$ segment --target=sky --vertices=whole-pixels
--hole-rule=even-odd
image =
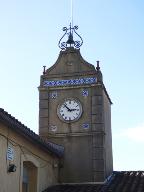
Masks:
[[[79,26],[78,32],[82,37],[84,42],[81,48],[81,53],[84,59],[95,66],[98,59],[102,70],[104,83],[113,103],[112,108],[112,125],[113,147],[114,170],[144,170],[144,77],[144,0],[91,0],[87,1],[79,0],[73,0],[73,24]],[[71,0],[27,0],[23,1],[17,0],[0,0],[0,93],[0,107],[5,109],[9,113],[38,134],[38,127],[39,97],[38,88],[44,65],[48,68],[54,64],[59,54],[58,42],[63,34],[62,28],[65,26],[68,27],[71,20]]]

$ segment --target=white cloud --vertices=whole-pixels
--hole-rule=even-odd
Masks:
[[[116,134],[115,136],[118,137],[124,137],[128,139],[130,139],[136,142],[139,142],[144,143],[144,124],[142,125],[131,128],[128,128],[124,130],[122,130],[122,132]]]

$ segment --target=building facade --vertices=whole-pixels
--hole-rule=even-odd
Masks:
[[[53,66],[46,70],[45,69],[40,81],[39,92],[39,132],[40,136],[49,141],[57,143],[65,147],[65,152],[62,166],[60,170],[60,181],[63,183],[69,183],[102,182],[112,173],[113,169],[112,144],[111,129],[111,105],[112,103],[103,83],[102,75],[98,61],[95,69],[94,65],[90,64],[83,59],[80,53],[80,50],[75,46],[71,30],[70,32],[68,41],[66,42],[67,46],[61,51],[57,60]]]
[[[49,142],[46,143],[37,135],[21,123],[5,111],[2,109],[0,109],[0,144],[1,148],[0,153],[0,191],[3,192],[41,192],[49,186],[54,185],[58,182],[58,170],[60,158],[62,157],[63,151],[63,147]]]

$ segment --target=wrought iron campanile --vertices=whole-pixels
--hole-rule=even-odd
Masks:
[[[58,45],[60,48],[60,49],[64,50],[68,47],[73,47],[77,49],[78,49],[82,46],[83,42],[83,40],[80,35],[75,31],[78,30],[78,26],[74,26],[72,27],[70,22],[70,26],[69,28],[65,27],[63,27],[63,31],[65,32],[63,36],[61,38]],[[67,35],[68,36],[68,40],[65,41],[64,39]],[[79,39],[78,40],[74,40],[75,37]]]

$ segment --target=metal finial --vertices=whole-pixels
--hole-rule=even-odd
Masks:
[[[97,67],[96,68],[98,72],[100,70],[99,61],[97,61]]]
[[[46,66],[43,66],[43,75],[47,74],[46,73]]]
[[[58,44],[59,47],[63,50],[64,50],[68,47],[73,47],[77,49],[80,48],[83,43],[83,41],[81,37],[76,31],[78,28],[78,26],[73,26],[72,27],[70,22],[70,26],[69,28],[65,27],[64,26],[63,31],[65,31],[64,35],[63,35]],[[62,40],[66,35],[68,35],[68,39],[69,40],[65,41],[62,42]],[[79,38],[79,42],[78,40],[75,41],[74,39],[74,35],[78,37]]]
[[[73,35],[72,31],[73,33],[72,29],[71,24],[70,22],[70,29],[69,27],[70,33],[69,31],[68,39],[66,43],[70,45],[70,48],[72,44],[73,46],[75,43],[73,39]]]
[[[71,0],[71,20],[70,21],[73,28],[73,0]]]

